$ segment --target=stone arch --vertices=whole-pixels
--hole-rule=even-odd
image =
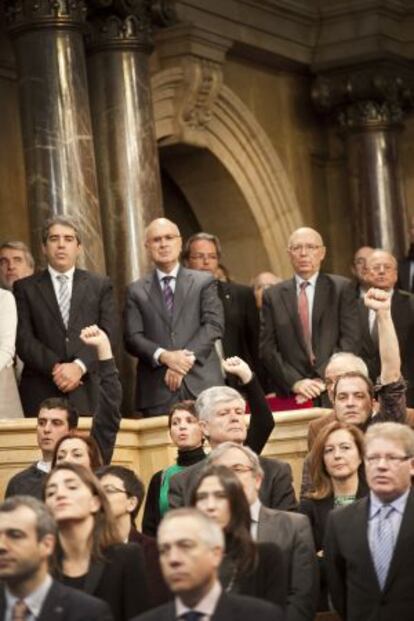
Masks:
[[[257,225],[272,270],[285,275],[290,272],[290,266],[285,249],[287,240],[291,232],[301,224],[299,205],[284,168],[273,146],[260,125],[250,111],[233,91],[222,83],[213,73],[207,91],[200,89],[198,93],[191,92],[191,85],[182,66],[175,66],[160,71],[152,77],[152,92],[156,135],[159,146],[179,144],[190,145],[209,150],[225,168],[237,185],[245,200]]]

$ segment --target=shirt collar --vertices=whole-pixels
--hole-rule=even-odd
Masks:
[[[23,599],[29,609],[31,614],[37,619],[39,616],[44,602],[52,584],[52,578],[48,573],[45,579],[38,588]],[[13,595],[9,590],[7,586],[5,586],[5,594],[7,606],[10,610],[20,598]]]
[[[75,265],[69,270],[65,272],[59,272],[49,265],[48,266],[47,268],[52,278],[53,278],[57,279],[59,275],[64,275],[68,277],[71,281],[73,278],[74,273],[75,269]]]
[[[314,273],[309,279],[305,279],[300,276],[297,274],[295,274],[295,279],[297,287],[300,287],[300,284],[305,281],[309,283],[312,287],[316,287],[316,282],[319,275],[319,272]]]
[[[250,514],[252,522],[258,523],[259,521],[259,515],[261,506],[262,505],[258,497],[254,503],[250,505]]]
[[[51,468],[51,462],[47,462],[43,460],[39,460],[36,465],[37,469],[43,472],[48,473],[50,472]]]
[[[163,277],[171,277],[175,279],[177,278],[177,275],[180,267],[180,263],[179,265],[178,261],[176,265],[171,272],[167,273],[163,272],[157,268],[156,269],[157,276],[159,281],[161,282]]]
[[[410,490],[409,489],[400,496],[389,503],[385,503],[378,498],[373,491],[370,492],[370,509],[369,520],[375,517],[383,505],[388,505],[396,511],[402,515],[403,515]]]
[[[218,580],[216,580],[213,586],[210,590],[197,604],[193,609],[188,608],[182,601],[178,596],[175,600],[176,614],[177,618],[179,618],[184,614],[192,610],[196,610],[204,615],[212,616],[216,608],[219,599],[222,592],[222,588]]]

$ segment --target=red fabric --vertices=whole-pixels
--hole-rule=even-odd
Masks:
[[[296,398],[294,397],[267,396],[266,399],[270,409],[272,412],[293,410],[304,409],[313,407],[313,400],[308,400],[303,403],[297,403]],[[250,414],[250,408],[248,404],[246,404],[246,413]]]

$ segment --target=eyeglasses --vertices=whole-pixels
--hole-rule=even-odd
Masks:
[[[154,237],[148,240],[149,245],[159,245],[163,242],[171,242],[181,237],[180,235],[176,234],[166,234],[168,235]]]
[[[303,252],[309,253],[312,254],[316,252],[319,249],[323,247],[322,245],[310,244],[296,244],[288,247],[289,251],[293,254],[299,254]]]
[[[127,491],[116,487],[111,485],[106,485],[108,486],[103,486],[103,488],[106,494],[113,495],[111,494],[122,493],[128,495],[129,495]]]
[[[377,466],[383,460],[388,466],[393,467],[398,467],[401,463],[413,458],[411,456],[383,455],[371,455],[365,457],[365,462],[370,466]]]
[[[369,266],[369,270],[375,273],[380,273],[378,272],[383,271],[387,273],[390,273],[396,270],[396,266],[393,264],[375,264],[371,266]]]
[[[214,253],[196,253],[190,255],[190,258],[194,260],[216,260],[218,259],[218,255]]]

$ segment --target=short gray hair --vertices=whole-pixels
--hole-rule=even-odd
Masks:
[[[406,455],[410,457],[414,457],[414,431],[408,425],[395,422],[385,422],[381,423],[372,424],[368,429],[365,435],[365,451],[369,443],[376,439],[382,439],[391,441],[402,445],[403,448]]]
[[[238,391],[232,388],[225,386],[213,386],[202,391],[196,400],[195,405],[196,415],[198,419],[208,422],[215,411],[216,406],[221,403],[227,403],[236,400],[238,400],[245,405],[245,401]]]
[[[351,362],[351,363],[355,365],[355,369],[354,370],[359,372],[367,377],[369,377],[368,367],[362,358],[350,352],[336,352],[330,357],[326,366],[325,373],[331,363],[340,360],[347,360]]]
[[[67,227],[72,228],[75,234],[75,236],[79,244],[81,244],[80,226],[77,220],[71,216],[65,215],[57,215],[47,219],[44,224],[42,230],[41,236],[43,245],[45,245],[47,241],[49,233],[51,227],[55,225],[59,225]]]
[[[264,472],[261,466],[258,455],[251,449],[249,447],[232,442],[223,442],[211,451],[208,455],[206,461],[206,465],[214,464],[217,461],[230,449],[237,449],[245,455],[248,459],[252,468],[252,473],[256,476],[258,475],[262,477],[264,476]]]
[[[38,540],[42,539],[47,535],[51,534],[56,536],[57,532],[57,526],[54,518],[50,511],[43,502],[34,497],[27,495],[18,495],[5,499],[0,505],[0,513],[7,513],[17,510],[21,507],[26,507],[33,511],[36,517],[36,529]]]
[[[20,251],[24,253],[25,259],[28,265],[32,269],[34,269],[35,263],[33,256],[30,251],[28,247],[24,242],[16,240],[17,241],[6,241],[1,244],[0,248],[0,252],[4,249],[9,249],[16,250]]]
[[[174,519],[185,518],[191,518],[199,523],[200,527],[198,531],[200,540],[207,546],[210,548],[220,547],[224,549],[225,544],[223,531],[219,525],[214,521],[199,510],[193,507],[182,507],[182,508],[170,510],[163,518],[158,529],[158,536],[165,524]]]
[[[183,252],[183,259],[188,260],[191,250],[191,246],[194,242],[199,241],[207,241],[212,243],[215,245],[217,254],[219,259],[221,258],[222,252],[221,246],[219,238],[215,235],[204,232],[200,232],[193,235],[186,240],[185,246]]]

